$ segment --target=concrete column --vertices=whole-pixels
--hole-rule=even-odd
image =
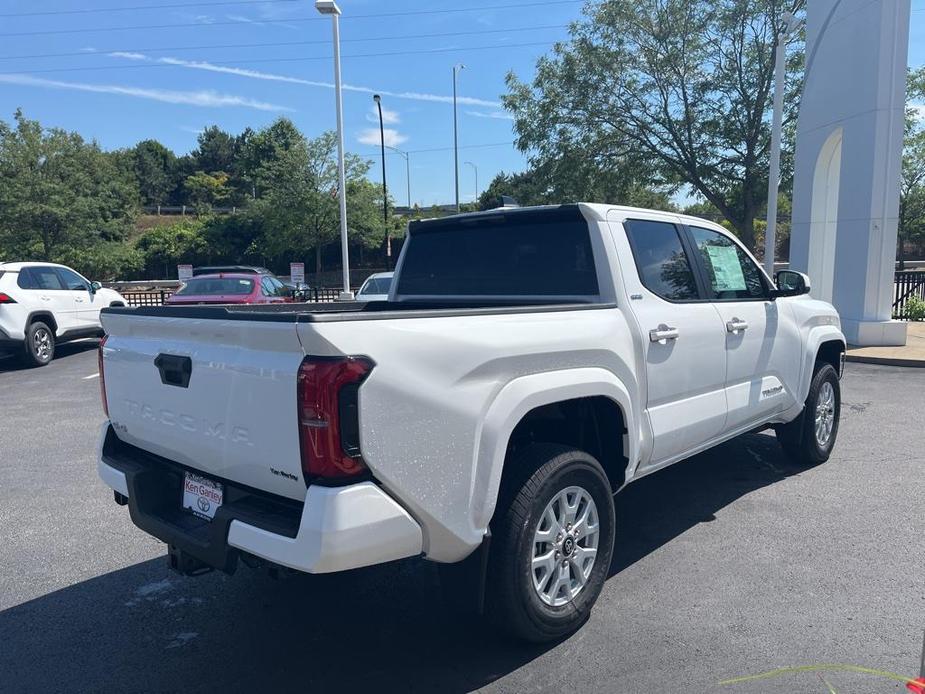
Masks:
[[[841,315],[843,329],[850,343],[860,345],[905,345],[906,324],[891,320],[898,214],[910,8],[910,0],[810,0],[807,12],[806,74],[797,129],[790,267],[810,274],[813,296],[833,302]]]

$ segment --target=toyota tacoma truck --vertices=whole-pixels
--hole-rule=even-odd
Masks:
[[[297,305],[110,308],[102,313],[107,336],[100,349],[100,379],[107,416],[99,444],[99,473],[138,527],[166,543],[170,566],[187,575],[244,564],[312,573],[337,572],[414,556],[438,563],[450,596],[459,595],[520,638],[541,642],[563,637],[586,621],[608,575],[615,539],[615,494],[635,480],[738,435],[772,427],[787,454],[800,464],[815,465],[830,457],[838,431],[844,338],[833,306],[811,298],[807,276],[783,270],[772,280],[736,238],[716,223],[672,213],[594,204],[509,208],[410,223],[387,301]]]

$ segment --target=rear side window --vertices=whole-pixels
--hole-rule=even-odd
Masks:
[[[671,301],[699,300],[699,295],[690,262],[682,244],[678,228],[673,224],[664,222],[640,220],[629,220],[624,223],[642,284],[654,294]]]
[[[40,266],[28,268],[34,284],[31,288],[49,290],[64,290],[65,288],[55,268],[53,267]]]
[[[250,279],[226,278],[194,278],[187,281],[185,285],[174,294],[178,296],[211,296],[248,295],[253,291],[254,281]]]
[[[17,282],[18,287],[22,289],[37,289],[38,287],[35,280],[32,275],[30,268],[24,268],[19,271]]]
[[[413,232],[402,265],[397,291],[398,295],[444,296],[597,296],[599,291],[588,225],[576,210],[569,217],[555,211],[546,215],[517,213],[464,220],[422,228]]]

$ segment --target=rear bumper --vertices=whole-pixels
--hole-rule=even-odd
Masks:
[[[132,521],[143,530],[211,567],[233,573],[241,551],[272,563],[310,573],[326,573],[356,568],[417,555],[422,552],[422,532],[417,522],[376,484],[369,482],[334,488],[310,485],[303,504],[224,481],[226,499],[210,523],[180,509],[183,467],[120,442],[107,421],[101,432],[97,470],[104,483],[127,500]]]

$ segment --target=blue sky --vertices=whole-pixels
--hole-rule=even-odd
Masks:
[[[102,0],[31,2],[27,0],[0,0],[0,118],[9,120],[17,106],[45,125],[75,130],[111,150],[154,137],[181,154],[194,148],[198,130],[213,123],[235,134],[248,126],[258,128],[285,114],[311,137],[334,126],[330,20],[317,15],[310,0],[201,0]],[[580,0],[541,0],[522,8],[509,7],[529,0],[338,0],[344,14],[341,20],[346,145],[349,150],[373,158],[372,179],[381,180],[378,152],[379,137],[372,92],[381,92],[387,121],[386,143],[411,151],[411,201],[427,205],[452,202],[452,65],[465,63],[459,79],[460,194],[463,202],[475,197],[475,164],[481,189],[500,171],[523,170],[525,158],[512,147],[512,124],[498,103],[508,69],[530,79],[537,57],[567,35],[566,24],[580,16]],[[909,62],[915,66],[925,63],[925,0],[913,0]],[[404,159],[392,153],[386,157],[390,191],[399,203],[407,201]]]

